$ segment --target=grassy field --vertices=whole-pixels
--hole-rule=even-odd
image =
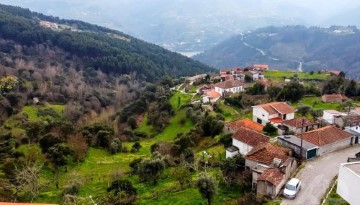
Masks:
[[[339,107],[340,103],[325,103],[321,101],[321,97],[303,97],[298,103],[294,103],[293,106],[296,107],[303,105],[307,105],[310,106],[315,109],[330,110],[339,110]]]
[[[284,78],[290,79],[288,78],[294,77],[295,74],[297,74],[297,77],[302,80],[313,80],[322,81],[329,77],[331,75],[329,74],[324,73],[318,74],[317,72],[313,72],[315,73],[311,75],[309,72],[296,72],[282,71],[270,70],[265,72],[265,78],[272,81],[284,81]]]
[[[186,118],[185,109],[177,111],[175,115],[171,118],[170,123],[163,131],[152,138],[142,139],[140,143],[142,147],[137,153],[120,153],[113,155],[102,149],[90,148],[85,162],[77,164],[70,163],[66,174],[63,170],[60,175],[60,187],[64,187],[68,181],[73,176],[72,173],[76,173],[78,177],[85,182],[81,189],[79,195],[81,197],[87,198],[91,195],[95,198],[105,193],[112,173],[116,171],[123,173],[124,178],[129,179],[138,191],[138,204],[204,204],[204,200],[194,186],[194,182],[200,173],[192,174],[193,182],[192,186],[181,190],[179,184],[174,178],[172,173],[174,168],[170,167],[165,170],[157,185],[153,185],[149,183],[140,183],[137,176],[131,176],[124,173],[130,170],[129,163],[133,160],[139,158],[145,159],[151,156],[150,148],[152,144],[162,141],[173,141],[178,133],[185,133],[194,128],[194,124],[190,120]],[[218,193],[214,200],[214,204],[222,204],[233,201],[242,194],[237,188],[226,188],[219,186]],[[40,195],[36,201],[39,202],[47,202],[60,203],[61,189],[57,190],[52,182]],[[196,149],[197,154],[205,151],[219,155],[224,159],[225,157],[225,151],[222,145],[213,145],[210,143],[210,146]],[[176,92],[170,100],[171,105],[176,109],[178,105],[178,98],[180,97],[181,104],[185,104],[190,102],[190,95],[180,93]],[[154,132],[151,126],[147,124],[147,115],[145,115],[143,121],[136,130],[150,134]],[[19,150],[26,152],[33,150],[39,150],[38,146],[34,145],[24,145],[19,147]],[[43,180],[51,180],[54,175],[46,168],[43,172]],[[218,180],[220,172],[219,168],[212,168],[207,171]],[[130,150],[133,142],[124,142],[122,145]],[[33,114],[33,109],[28,108],[23,111],[29,114]],[[185,123],[181,125],[180,120],[185,118]],[[211,142],[211,137],[208,141]]]
[[[182,105],[190,103],[191,99],[192,96],[189,94],[187,94],[179,92],[174,92],[173,96],[171,97],[169,101],[173,108],[176,110]],[[179,102],[179,97],[180,99],[180,105]]]
[[[45,118],[43,116],[39,116],[39,114],[38,114],[40,110],[51,109],[60,117],[63,116],[64,105],[48,104],[44,104],[46,105],[36,106],[31,105],[29,106],[24,106],[21,112],[21,113],[26,115],[28,116],[28,120],[33,121],[41,120]]]

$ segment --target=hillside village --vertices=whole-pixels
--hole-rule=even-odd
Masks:
[[[176,204],[186,205],[201,204],[271,205],[306,204],[356,204],[357,194],[348,195],[348,190],[359,190],[356,183],[347,183],[348,179],[358,180],[350,173],[357,173],[360,156],[359,150],[360,122],[360,84],[348,74],[336,69],[322,69],[328,66],[314,66],[313,71],[285,71],[282,65],[278,70],[265,64],[256,64],[245,67],[224,68],[217,70],[199,62],[120,32],[74,20],[64,20],[15,7],[0,4],[0,201],[45,203],[71,205],[77,204],[134,205],[157,204],[161,205]],[[285,198],[284,186],[293,176],[301,180],[302,189],[293,201]]]
[[[315,158],[319,158],[325,154],[348,148],[359,144],[360,128],[360,109],[355,102],[350,102],[348,97],[341,93],[325,94],[316,98],[322,103],[331,105],[349,102],[343,112],[332,109],[321,109],[321,115],[310,115],[310,110],[303,112],[304,107],[295,106],[289,101],[283,102],[271,101],[251,106],[251,114],[246,118],[226,121],[223,132],[232,134],[232,143],[225,147],[227,159],[242,154],[245,158],[245,168],[252,171],[252,189],[258,197],[266,196],[274,199],[279,196],[286,182],[300,169],[299,165]],[[274,84],[282,86],[295,80],[285,77],[280,81],[266,78],[267,72],[279,72],[270,70],[268,65],[256,64],[246,68],[221,69],[218,74],[214,74],[210,76],[200,75],[189,78],[190,84],[194,84],[198,81],[208,78],[210,83],[197,85],[196,95],[201,95],[200,102],[215,109],[219,105],[215,104],[224,99],[241,93],[245,93],[248,88],[255,85],[262,85],[264,92]],[[342,75],[339,70],[317,72],[330,76],[337,76]],[[303,85],[308,82],[301,80],[303,79],[294,79]],[[264,130],[273,129],[271,135]],[[304,98],[315,99],[311,95]],[[360,158],[355,158],[354,161],[360,161]],[[314,100],[313,105],[319,103]],[[344,156],[351,158],[352,156]]]

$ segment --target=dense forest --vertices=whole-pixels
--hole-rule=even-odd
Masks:
[[[347,27],[335,26],[327,28],[296,26],[286,26],[282,27],[270,27],[262,28],[240,35],[235,36],[196,56],[193,58],[218,68],[242,66],[246,66],[258,63],[264,63],[269,64],[272,69],[286,70],[290,69],[294,70],[298,68],[301,62],[303,71],[320,70],[324,69],[331,70],[341,70],[348,74],[353,78],[359,78],[359,68],[360,64],[359,57],[360,45],[359,47],[360,32],[356,27],[352,26]]]
[[[3,39],[0,52],[11,54],[12,58],[16,58],[21,54],[31,58],[38,55],[40,51],[35,48],[40,46],[51,50],[60,49],[69,55],[67,60],[71,60],[74,58],[80,58],[76,64],[77,69],[84,68],[92,68],[103,71],[104,73],[125,74],[136,73],[138,79],[153,81],[164,75],[169,75],[176,77],[211,71],[210,67],[160,47],[129,36],[120,32],[89,24],[80,21],[68,20],[64,20],[32,12],[28,10],[16,7],[0,5],[0,38]],[[58,29],[48,29],[40,25],[40,21],[45,21],[58,24]],[[20,53],[16,50],[15,44],[23,45]],[[4,54],[0,60],[4,61]]]

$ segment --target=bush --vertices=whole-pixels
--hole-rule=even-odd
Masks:
[[[270,123],[268,122],[263,129],[264,132],[268,135],[276,135],[277,133],[277,128]]]

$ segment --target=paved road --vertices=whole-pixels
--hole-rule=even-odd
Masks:
[[[290,200],[284,199],[280,205],[319,205],[321,199],[324,195],[329,187],[332,180],[338,173],[340,163],[346,162],[348,157],[354,157],[354,153],[360,152],[360,146],[356,144],[356,146],[335,152],[327,154],[306,163],[305,167],[301,170],[297,177],[302,181],[302,188],[298,195],[294,200]]]

